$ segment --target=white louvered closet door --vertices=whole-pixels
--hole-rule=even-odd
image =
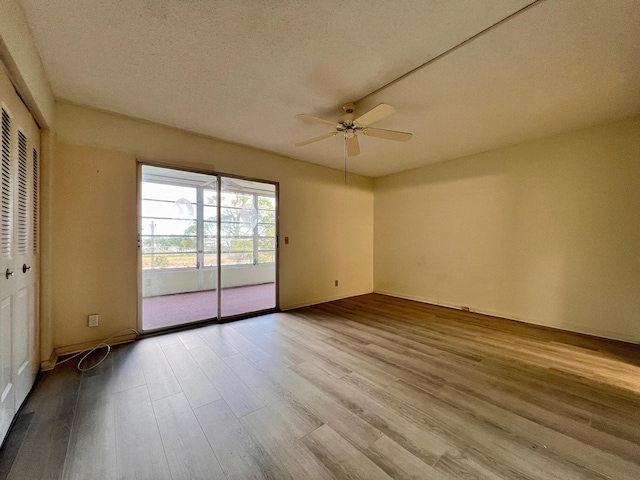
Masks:
[[[13,417],[25,398],[34,382],[38,367],[37,349],[39,340],[37,327],[39,271],[38,210],[38,184],[39,130],[33,118],[16,93],[0,64],[1,163],[0,273],[0,442],[4,439]]]

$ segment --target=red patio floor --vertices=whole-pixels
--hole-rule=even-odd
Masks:
[[[143,298],[142,306],[143,312],[143,330],[149,330],[179,325],[217,317],[217,290],[208,290],[207,291],[193,292]],[[222,289],[222,317],[269,309],[275,307],[275,282],[266,284]]]

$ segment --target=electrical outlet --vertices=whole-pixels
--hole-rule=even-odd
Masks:
[[[99,323],[99,315],[97,314],[93,314],[88,316],[88,327],[97,327]]]

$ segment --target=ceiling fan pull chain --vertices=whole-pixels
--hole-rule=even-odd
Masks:
[[[346,186],[347,182],[347,142],[346,144],[347,140],[346,133],[344,136],[343,134],[344,152],[344,183]]]

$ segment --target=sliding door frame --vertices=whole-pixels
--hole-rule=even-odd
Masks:
[[[172,330],[177,330],[203,324],[216,323],[224,323],[263,314],[280,311],[279,304],[279,282],[280,261],[279,228],[280,215],[279,190],[279,182],[272,181],[246,176],[224,173],[211,170],[173,163],[137,158],[136,162],[137,190],[137,284],[138,294],[137,323],[139,331],[143,334],[151,334]],[[217,316],[212,319],[207,319],[169,327],[143,331],[142,290],[142,240],[141,235],[142,203],[141,199],[142,171],[143,166],[150,166],[213,176],[217,177],[216,186],[217,197],[216,206],[217,221],[216,226],[216,241],[217,283],[216,287],[217,301]],[[223,177],[262,183],[274,186],[276,207],[275,214],[275,307],[267,309],[222,317],[221,313],[222,289],[221,240],[221,205],[222,181]]]

